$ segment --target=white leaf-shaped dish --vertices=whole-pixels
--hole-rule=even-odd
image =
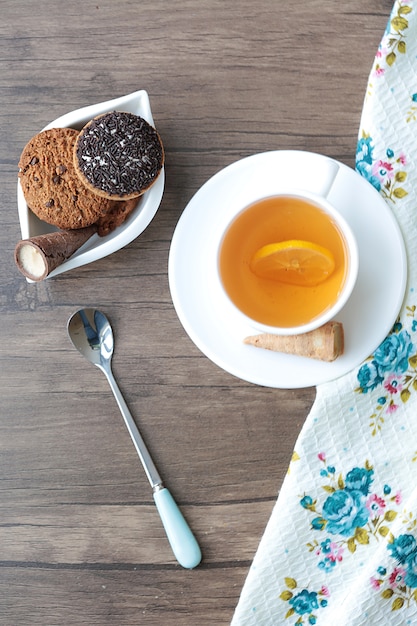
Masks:
[[[137,206],[124,223],[107,236],[101,237],[94,235],[77,251],[67,260],[49,274],[48,278],[92,262],[111,254],[125,246],[139,236],[149,224],[155,215],[162,199],[164,188],[164,171],[163,169],[157,179],[150,189],[141,196]],[[54,120],[42,129],[70,127],[80,129],[92,118],[106,112],[116,110],[130,112],[142,117],[151,124],[154,125],[148,94],[144,89],[122,97],[108,101],[84,107],[66,114]],[[56,230],[56,228],[42,221],[29,210],[24,197],[20,182],[18,180],[17,199],[22,240]]]

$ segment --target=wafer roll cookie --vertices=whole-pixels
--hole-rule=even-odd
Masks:
[[[97,227],[95,225],[79,229],[53,232],[41,235],[24,240],[19,241],[15,248],[15,261],[18,268],[24,276],[35,281],[40,281],[46,278],[52,271],[66,260],[88,240],[93,234],[97,232]]]
[[[343,353],[344,349],[344,336],[343,325],[338,322],[331,321],[319,328],[304,334],[284,336],[265,333],[253,336],[245,337],[244,343],[269,350],[290,354],[331,362]]]

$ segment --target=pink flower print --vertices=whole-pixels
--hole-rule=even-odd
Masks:
[[[394,589],[396,587],[403,582],[406,573],[404,569],[398,567],[393,570],[393,571],[389,577],[389,581],[390,587]]]
[[[402,495],[400,491],[398,491],[395,495],[394,500],[396,504],[400,504],[402,501]]]
[[[393,402],[390,402],[390,403],[386,410],[386,413],[390,415],[396,412],[396,410],[400,407]]]
[[[380,587],[383,581],[380,579],[376,579],[376,578],[372,576],[370,580],[372,588],[376,590],[378,590]]]
[[[400,379],[394,375],[390,375],[386,380],[384,384],[384,388],[391,394],[395,394],[401,391],[402,389],[402,384],[400,383]]]
[[[384,38],[379,45],[378,49],[375,55],[376,59],[381,59],[386,57],[389,51],[388,46],[383,44],[385,44],[388,40],[387,38]]]
[[[406,165],[406,157],[404,153],[401,153],[397,160],[401,165]]]
[[[323,462],[325,462],[326,458],[326,457],[324,452],[320,452],[318,455],[319,460]]]
[[[386,505],[385,500],[381,498],[375,494],[371,494],[369,498],[367,499],[366,504],[366,508],[369,510],[371,519],[375,519],[379,517],[383,512]]]
[[[377,63],[373,72],[373,77],[374,75],[377,79],[385,74],[385,68],[382,67]]]
[[[379,160],[374,163],[372,168],[372,172],[374,176],[375,176],[382,182],[387,179],[389,180],[394,177],[394,169],[392,164],[386,161]]]
[[[329,593],[328,587],[323,585],[320,590],[318,594],[326,597],[329,597],[330,595],[330,591]]]
[[[339,561],[339,562],[343,560],[343,551],[344,551],[343,547],[338,545],[338,544],[331,542],[329,548],[330,546],[330,553],[328,556],[329,560],[333,561],[334,562]]]

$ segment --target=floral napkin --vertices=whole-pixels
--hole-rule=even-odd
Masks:
[[[396,0],[371,71],[360,126],[357,151],[357,169],[381,194],[395,214],[405,239],[409,262],[408,283],[404,305],[390,334],[367,360],[346,376],[318,387],[316,400],[299,436],[287,475],[250,570],[232,621],[232,626],[298,626],[302,624],[324,626],[417,625],[417,238],[417,8],[411,0]]]

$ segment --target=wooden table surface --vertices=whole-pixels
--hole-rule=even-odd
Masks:
[[[195,347],[180,324],[170,297],[167,266],[171,237],[184,207],[203,183],[222,168],[243,157],[268,150],[297,149],[327,154],[353,167],[359,122],[369,71],[392,6],[391,0],[314,0],[289,3],[282,0],[151,0],[78,0],[54,1],[2,0],[0,25],[1,205],[0,252],[1,307],[0,524],[0,625],[228,625],[249,568],[287,470],[295,441],[315,397],[315,388],[290,390],[264,388],[240,380],[216,366]],[[139,90],[148,90],[155,121],[166,148],[166,189],[160,209],[148,229],[124,249],[90,265],[37,284],[28,284],[14,266],[13,250],[20,237],[16,200],[17,161],[26,142],[51,120],[71,110]],[[80,306],[99,306],[111,318],[116,338],[114,373],[160,471],[201,543],[204,561],[194,570],[182,570],[173,557],[153,503],[152,493],[104,376],[79,356],[68,340],[66,326],[69,316]]]

